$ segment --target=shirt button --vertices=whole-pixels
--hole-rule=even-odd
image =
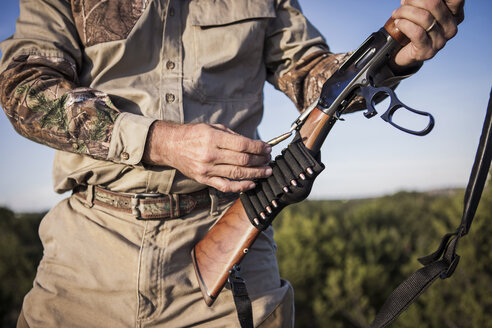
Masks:
[[[175,95],[170,93],[166,94],[166,101],[169,103],[171,103],[175,101]]]
[[[175,68],[175,63],[172,61],[167,61],[166,66],[167,69],[172,70]]]
[[[175,11],[173,7],[172,6],[169,10],[169,14],[171,17],[175,15]]]
[[[128,160],[130,156],[129,155],[127,152],[122,152],[121,155],[121,159],[124,160]]]

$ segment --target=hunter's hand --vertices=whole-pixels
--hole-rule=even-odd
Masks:
[[[251,181],[253,179],[267,177],[272,173],[268,164],[270,160],[271,147],[262,141],[249,139],[236,133],[222,125],[216,124],[179,124],[160,121],[155,121],[150,129],[144,154],[144,162],[155,165],[164,166],[170,166],[175,168],[185,175],[199,182],[213,187],[224,192],[237,192],[244,191],[254,188],[255,184]]]
[[[464,17],[464,0],[401,0],[401,7],[395,10],[392,15],[395,20],[395,26],[410,39],[410,43],[401,49],[395,57],[395,64],[400,67],[411,66],[431,58],[435,56],[438,51],[444,47],[447,41],[456,35],[458,29],[457,25],[463,21]]]

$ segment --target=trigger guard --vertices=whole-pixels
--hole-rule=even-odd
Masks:
[[[409,107],[400,102],[395,95],[395,100],[396,104],[393,104],[393,99],[389,108],[386,112],[381,115],[381,119],[382,119],[396,128],[407,133],[414,135],[420,136],[424,136],[431,132],[435,124],[434,117],[430,113],[422,111],[417,110]],[[409,111],[418,115],[429,117],[429,121],[427,125],[424,129],[417,131],[408,129],[401,126],[393,122],[392,117],[395,112],[400,108],[404,108]]]
[[[393,90],[388,87],[381,87],[377,88],[372,86],[361,87],[361,92],[366,102],[367,111],[363,113],[365,117],[370,118],[377,114],[373,104],[373,99],[378,93],[383,93],[390,97],[390,106],[381,116],[382,119],[396,128],[407,133],[420,136],[424,136],[431,132],[435,123],[434,117],[430,113],[414,109],[407,106],[400,101]],[[405,128],[393,122],[392,118],[394,113],[400,108],[404,108],[413,113],[419,115],[428,117],[429,121],[426,127],[420,131],[416,131]]]

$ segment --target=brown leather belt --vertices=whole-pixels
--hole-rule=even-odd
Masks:
[[[195,192],[187,194],[134,193],[121,193],[108,190],[96,186],[84,187],[86,186],[75,189],[73,195],[88,202],[118,211],[133,215],[136,219],[143,220],[158,220],[179,218],[188,214],[194,210],[206,208],[211,206],[211,199],[209,189],[205,189]],[[238,195],[233,193],[223,193],[216,191],[219,205],[238,198]]]

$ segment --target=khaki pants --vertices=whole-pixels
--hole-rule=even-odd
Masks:
[[[212,307],[208,308],[202,298],[191,262],[190,252],[194,244],[203,236],[218,217],[209,213],[223,213],[232,203],[221,206],[215,212],[209,209],[196,211],[180,219],[157,221],[138,221],[132,216],[101,207],[90,205],[73,196],[60,203],[47,214],[40,225],[40,235],[44,248],[44,256],[39,266],[33,289],[26,295],[18,327],[234,327],[240,327],[230,289],[225,288]],[[248,291],[252,301],[255,326],[268,327],[293,327],[293,292],[289,283],[280,279],[275,256],[276,245],[273,240],[273,231],[270,227],[260,235],[242,263],[242,276],[246,279]]]

